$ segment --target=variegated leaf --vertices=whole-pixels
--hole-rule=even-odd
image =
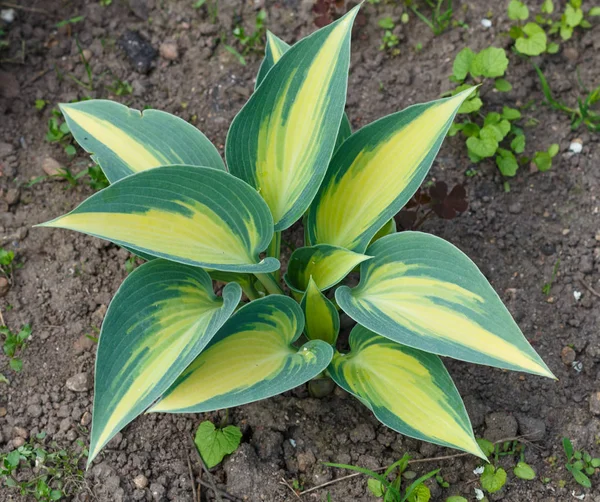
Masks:
[[[278,295],[271,295],[252,302],[237,311],[212,340],[210,344],[182,374],[161,400],[151,408],[150,412],[197,413],[232,407],[263,399],[284,392],[304,383],[318,375],[327,367],[333,355],[333,348],[321,340],[311,340],[298,349],[290,345],[300,336],[304,326],[303,314],[297,303],[289,297]]]
[[[160,166],[171,165],[194,165],[225,169],[224,164],[217,150],[207,138],[196,128],[182,119],[165,112],[150,109],[142,112],[108,100],[89,100],[67,104],[61,104],[60,108],[75,139],[80,146],[92,155],[92,159],[98,163],[111,183],[134,173]]]
[[[361,283],[353,289],[343,286],[336,290],[337,304],[351,317],[363,326],[394,341],[429,352],[471,362],[553,377],[550,371],[528,342],[494,290],[473,262],[456,247],[438,237],[418,232],[403,232],[382,238],[368,248],[367,252],[374,258],[361,265]]]
[[[345,141],[332,159],[320,189],[309,209],[305,221],[307,242],[311,245],[328,244],[363,253],[376,232],[405,205],[420,185],[427,174],[458,108],[473,90],[469,89],[450,98],[412,106],[400,112],[390,115],[362,128]]]
[[[254,187],[265,200],[273,215],[276,231],[285,230],[301,217],[317,192],[334,149],[344,110],[350,50],[350,33],[357,7],[338,20],[319,30],[290,48],[272,68],[246,104],[235,118],[231,126],[226,143],[226,160],[231,172]]]
[[[202,269],[158,259],[140,266],[127,277],[116,294],[106,314],[99,340],[95,374],[94,409],[88,463],[92,461],[104,445],[120,430],[145,410],[172,385],[176,379],[204,348],[233,312],[241,297],[241,289],[236,283],[229,284],[223,289],[222,298],[214,296],[211,279]]]
[[[206,167],[184,166],[165,166],[141,172],[123,179],[90,197],[70,213],[42,225],[48,227],[59,227],[78,231],[102,238],[147,254],[191,265],[232,272],[270,272],[279,269],[279,262],[274,258],[259,259],[259,253],[265,250],[273,236],[273,221],[266,204],[250,186],[224,171]]]
[[[329,374],[338,385],[357,397],[362,403],[369,407],[381,422],[400,433],[418,439],[466,451],[482,458],[487,459],[475,440],[470,422],[461,398],[449,374],[438,357],[412,348],[403,346],[357,325],[350,334],[350,354],[336,353],[328,369]]]
[[[305,325],[304,332],[309,340],[323,340],[334,347],[338,336],[340,327],[340,320],[338,312],[336,308],[329,299],[325,297],[311,277],[300,304],[304,313],[305,321]]]

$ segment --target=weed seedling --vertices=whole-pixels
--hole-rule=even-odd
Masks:
[[[239,23],[233,30],[233,35],[242,48],[241,55],[246,56],[252,52],[261,50],[263,46],[262,42],[265,34],[266,28],[265,29],[266,11],[262,8],[257,14],[255,18],[255,26],[253,32],[250,34],[246,34],[244,27]]]
[[[26,346],[26,340],[31,336],[31,328],[28,324],[23,326],[19,332],[15,334],[6,326],[0,326],[0,334],[3,338],[3,352],[9,359],[9,365],[12,370],[16,372],[20,372],[23,365],[22,359],[20,358]]]
[[[600,101],[600,85],[591,91],[584,88],[585,96],[577,98],[577,107],[571,107],[554,98],[549,84],[543,72],[538,66],[534,65],[540,81],[541,86],[547,105],[558,111],[565,113],[570,117],[572,130],[577,130],[582,123],[591,131],[596,132],[600,131],[600,114],[590,108]]]
[[[35,101],[35,105],[34,105],[36,110],[41,111],[47,106],[48,102],[42,99],[36,99]]]
[[[48,126],[46,134],[46,140],[50,143],[57,143],[61,146],[69,158],[73,157],[76,153],[75,147],[72,143],[72,136],[67,123],[63,120],[60,112],[57,108],[53,108],[51,116],[48,122]]]
[[[591,488],[591,483],[590,476],[595,475],[596,469],[600,467],[600,458],[593,458],[588,452],[581,450],[574,450],[573,446],[570,440],[565,437],[562,442],[564,451],[567,458],[567,462],[564,467],[570,472],[577,483],[586,488]]]
[[[378,25],[385,30],[379,50],[384,51],[389,51],[391,55],[395,56],[400,54],[400,50],[396,47],[399,43],[399,39],[392,31],[395,25],[391,17],[387,17],[379,20]]]
[[[10,250],[5,250],[4,248],[0,248],[0,271],[11,283],[15,265],[14,260],[15,256],[14,251]]]
[[[406,453],[402,458],[393,464],[382,474],[373,471],[368,469],[352,465],[333,463],[324,463],[325,466],[351,470],[369,476],[368,483],[368,488],[373,495],[380,498],[385,502],[415,502],[429,500],[431,496],[430,489],[423,483],[428,479],[437,476],[440,469],[433,470],[415,480],[404,489],[402,488],[403,474],[408,474],[407,469],[410,456]],[[393,481],[389,480],[393,475]]]
[[[116,78],[111,86],[107,86],[108,90],[117,96],[125,96],[130,95],[133,91],[132,85],[125,81],[119,80],[121,79]]]
[[[203,461],[209,469],[219,464],[223,459],[227,455],[235,452],[239,445],[242,437],[239,427],[231,425],[217,428],[211,421],[204,421],[199,426],[195,435],[194,442]]]
[[[431,18],[427,17],[418,7],[416,2],[410,2],[409,0],[410,7],[417,17],[429,27],[435,36],[441,35],[451,24],[452,22],[453,13],[452,0],[422,0],[431,10]]]
[[[76,16],[71,18],[63,20],[62,20],[56,23],[56,28],[60,28],[66,26],[76,24],[83,21],[85,17],[83,16]]]
[[[0,453],[0,480],[5,487],[13,489],[23,497],[31,497],[38,501],[46,502],[57,501],[77,493],[84,485],[84,472],[80,466],[81,460],[87,456],[87,450],[81,441],[78,441],[79,452],[76,453],[60,448],[54,441],[47,446],[43,444],[46,434],[40,433],[18,448],[7,453]]]
[[[557,260],[553,268],[552,274],[550,280],[543,285],[542,289],[542,293],[547,297],[550,293],[552,285],[556,278],[558,273],[560,262],[560,260]]]

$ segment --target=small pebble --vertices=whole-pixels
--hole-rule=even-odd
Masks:
[[[8,279],[0,275],[0,297],[3,297],[7,295],[10,289],[10,285]]]
[[[69,378],[66,382],[66,387],[70,390],[74,392],[84,392],[90,390],[92,386],[92,382],[89,373],[80,373]]]
[[[595,415],[600,415],[600,392],[596,392],[592,393],[589,399],[589,408],[591,413]]]
[[[142,474],[138,474],[133,480],[134,485],[139,489],[143,489],[147,487],[148,485],[148,481],[147,477]]]
[[[57,176],[65,172],[64,171],[59,162],[54,159],[50,157],[46,157],[42,162],[42,169],[46,175],[51,176]]]
[[[577,138],[570,143],[569,150],[574,153],[577,154],[581,153],[583,147],[581,139]]]
[[[574,362],[576,357],[576,353],[573,348],[569,347],[570,346],[566,346],[562,349],[561,354],[561,358],[564,364],[568,366],[571,366],[573,362]]]
[[[161,56],[165,59],[171,61],[176,61],[179,57],[178,47],[176,43],[177,42],[169,41],[161,44],[159,48],[159,52]]]
[[[92,416],[90,412],[86,411],[83,415],[80,422],[82,426],[87,426],[91,423],[92,419]]]
[[[19,437],[12,439],[13,448],[17,449],[25,444],[25,439],[20,437]]]
[[[481,20],[481,24],[485,29],[492,27],[492,22],[490,19],[484,18],[482,19]]]
[[[18,203],[20,198],[20,190],[17,188],[12,188],[8,190],[6,194],[5,199],[9,206],[10,206],[14,205]]]

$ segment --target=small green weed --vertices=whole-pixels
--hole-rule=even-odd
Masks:
[[[23,362],[21,356],[26,347],[26,341],[31,335],[31,328],[28,324],[23,326],[19,332],[15,334],[6,326],[0,326],[0,334],[3,338],[3,352],[9,359],[9,365],[12,370],[16,372],[20,372],[23,366]]]
[[[399,38],[391,31],[394,29],[395,25],[391,17],[388,16],[379,20],[378,23],[379,27],[385,30],[382,37],[382,41],[380,45],[379,50],[384,51],[389,51],[391,55],[395,56],[400,54],[400,50],[396,47],[399,43]]]
[[[107,87],[108,90],[117,96],[126,96],[132,94],[133,90],[132,85],[125,81],[115,78],[113,84]]]
[[[414,473],[407,470],[409,464],[410,456],[406,453],[402,458],[393,464],[382,474],[380,474],[368,469],[352,465],[333,463],[324,463],[325,466],[351,470],[369,476],[368,483],[368,487],[370,491],[374,496],[379,497],[385,502],[425,502],[430,500],[431,494],[429,488],[423,483],[428,479],[437,476],[440,469],[433,470],[415,480],[403,490],[402,485],[403,478],[412,478]],[[391,476],[395,476],[391,482],[387,479]]]
[[[0,273],[12,282],[12,277],[15,266],[14,260],[15,256],[14,251],[10,250],[5,250],[4,248],[0,248]]]
[[[550,293],[552,285],[556,278],[558,273],[560,262],[560,260],[557,260],[553,268],[552,274],[550,280],[543,285],[542,289],[542,293],[547,297]]]
[[[87,448],[79,441],[80,453],[74,453],[64,449],[60,449],[54,441],[47,446],[43,444],[45,433],[40,433],[23,445],[12,451],[0,454],[0,480],[5,487],[13,489],[23,497],[32,497],[36,500],[46,502],[57,501],[74,494],[82,489],[84,485],[84,471],[79,465],[82,459],[87,456]]]
[[[590,476],[595,475],[596,469],[600,467],[600,458],[593,458],[587,451],[579,450],[575,450],[570,440],[565,437],[562,442],[564,451],[567,458],[566,469],[570,472],[577,483],[586,488],[591,488],[592,484],[591,483]]]
[[[95,191],[101,190],[109,186],[109,182],[99,165],[94,164],[85,171],[89,178],[89,186]]]
[[[600,101],[600,85],[591,91],[587,90],[582,84],[583,91],[586,95],[577,98],[577,107],[571,107],[554,98],[549,84],[543,72],[538,66],[534,65],[540,81],[541,86],[547,105],[556,110],[565,113],[570,117],[572,130],[577,130],[582,123],[591,131],[596,132],[600,132],[600,114],[590,108]]]
[[[430,9],[430,17],[428,17],[422,12],[423,6],[419,6],[419,2],[409,0],[405,2],[420,20],[426,24],[431,30],[435,36],[440,35],[453,24],[453,11],[452,0],[423,0],[422,2],[426,8]]]
[[[516,22],[509,31],[509,35],[515,42],[515,50],[521,54],[528,56],[536,56],[545,52],[551,54],[557,53],[560,48],[559,42],[570,40],[576,28],[588,29],[592,26],[582,9],[582,0],[568,0],[559,18],[553,17],[555,10],[554,2],[550,0],[544,0],[539,13],[535,15],[534,21],[525,22],[530,19],[530,12],[525,3],[519,0],[511,0],[508,6],[508,15],[510,19]],[[588,12],[587,17],[592,17],[600,15],[600,8],[594,7]],[[548,40],[555,35],[560,35],[553,41]]]
[[[228,51],[237,56],[241,64],[245,65],[245,56],[249,55],[250,53],[262,50],[263,46],[263,41],[266,30],[265,24],[266,18],[266,12],[263,8],[257,14],[255,18],[255,24],[253,32],[248,35],[241,24],[236,25],[232,33],[241,48],[240,52],[233,47],[228,45],[225,46]]]
[[[209,469],[219,464],[225,456],[234,452],[238,447],[242,438],[242,434],[239,428],[232,425],[216,428],[212,422],[208,421],[204,421],[199,426],[195,435],[194,442],[204,462]]]
[[[72,143],[72,135],[66,122],[62,118],[62,116],[58,108],[53,108],[51,116],[48,122],[48,126],[46,134],[46,140],[50,143],[58,143],[63,149],[67,156],[71,157],[75,156],[76,152],[75,146]]]
[[[82,22],[85,18],[85,16],[76,16],[68,19],[62,20],[56,23],[56,28],[60,28],[69,25],[76,24]]]
[[[36,110],[41,111],[47,106],[48,102],[43,99],[36,99],[34,105]]]

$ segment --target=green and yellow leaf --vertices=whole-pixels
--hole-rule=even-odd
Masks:
[[[273,235],[273,222],[267,206],[253,188],[224,171],[206,167],[186,166],[164,166],[135,174],[123,179],[90,197],[70,213],[42,225],[48,227],[59,227],[83,232],[150,255],[186,264],[231,272],[271,272],[279,268],[279,262],[274,258],[259,259],[259,253],[266,249]]]
[[[330,288],[340,281],[359,264],[370,258],[366,255],[353,252],[343,248],[327,245],[316,245],[318,246],[298,248],[292,253],[284,279],[289,288],[293,291],[302,293],[307,289],[311,276],[320,291]]]
[[[265,49],[265,55],[257,76],[255,87],[256,88],[260,85],[269,71],[279,60],[284,53],[288,51],[291,46],[282,40],[271,32],[267,30],[267,41]],[[335,145],[334,150],[335,152],[341,145],[352,133],[350,122],[346,113],[344,112]]]
[[[304,383],[318,375],[327,367],[333,355],[333,348],[321,340],[311,340],[298,349],[291,345],[300,335],[304,327],[303,314],[298,304],[290,298],[282,295],[270,295],[246,305],[236,312],[213,338],[209,345],[181,375],[160,401],[151,408],[151,412],[197,413],[232,407],[260,400],[284,392]]]
[[[120,430],[145,410],[166,391],[208,343],[234,311],[241,297],[241,290],[238,284],[229,284],[223,289],[222,298],[214,296],[211,279],[203,269],[158,259],[147,263],[134,270],[124,281],[111,303],[102,326],[96,363],[93,419],[88,464],[93,460],[103,446]]]
[[[372,411],[381,422],[400,433],[414,438],[466,451],[485,459],[474,437],[469,419],[460,396],[449,374],[438,357],[394,342],[358,325],[351,332],[349,341],[351,350],[348,354],[336,353],[328,369],[329,374],[338,385],[355,396]]]
[[[473,262],[455,246],[435,236],[418,232],[403,232],[382,238],[368,248],[367,252],[375,258],[361,265],[361,282],[353,289],[343,286],[336,290],[336,302],[349,316],[365,327],[396,342],[425,351],[470,362],[553,377],[550,371],[528,342],[494,290]]]
[[[332,159],[321,187],[309,209],[305,220],[307,241],[310,245],[330,244],[362,253],[378,230],[406,204],[425,178],[459,107],[472,91],[472,87],[452,97],[414,106],[376,121],[358,131],[345,141]]]
[[[340,327],[340,321],[338,311],[331,301],[325,297],[311,277],[307,289],[303,296],[300,304],[304,314],[305,320],[304,332],[309,340],[323,340],[334,347],[338,336]]]
[[[61,104],[60,108],[75,139],[80,146],[92,155],[92,159],[98,163],[111,183],[134,173],[160,166],[171,165],[194,165],[210,167],[224,170],[225,166],[217,150],[207,138],[196,128],[182,119],[168,113],[156,110],[146,110],[142,112],[108,100],[89,100],[70,104]]]
[[[262,82],[231,124],[226,144],[226,158],[231,173],[255,187],[269,207],[274,219],[276,231],[286,229],[302,216],[318,190],[333,152],[344,111],[349,63],[351,27],[358,8],[354,8],[340,19],[300,41],[287,51],[265,76]]]

